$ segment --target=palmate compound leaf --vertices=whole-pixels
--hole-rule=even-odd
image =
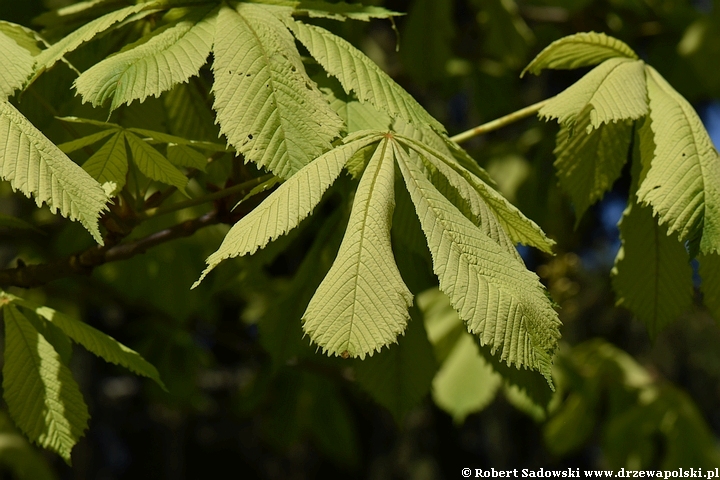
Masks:
[[[433,258],[433,268],[439,279],[441,289],[449,298],[470,332],[478,335],[481,343],[490,346],[505,363],[540,371],[550,384],[552,359],[558,343],[560,322],[536,275],[526,269],[524,264],[487,236],[441,195],[400,145],[394,142],[395,154],[406,185],[416,209]]]
[[[631,197],[631,203],[625,211],[619,227],[623,246],[618,253],[612,273],[612,283],[617,296],[617,305],[624,306],[645,324],[651,337],[655,337],[664,327],[689,310],[693,303],[693,290],[692,269],[684,245],[673,236],[668,236],[665,228],[657,224],[650,208],[636,203]]]
[[[58,211],[67,218],[79,221],[92,235],[99,244],[103,244],[98,225],[98,220],[108,198],[99,184],[61,151],[8,102],[0,102],[0,161],[0,178],[8,180],[13,188],[19,190],[27,196],[34,195],[38,207],[44,202],[49,206],[52,212]]]
[[[596,128],[605,123],[639,119],[648,113],[647,91],[643,61],[625,58],[611,58],[596,67],[574,84],[547,102],[538,113],[541,118],[557,119],[559,123],[573,128],[583,115],[590,114],[590,123],[588,130]]]
[[[567,36],[555,41],[541,51],[521,73],[521,78],[527,72],[538,74],[544,69],[575,69],[597,64],[609,59],[618,57],[636,60],[638,58],[634,51],[626,44],[619,40],[601,33],[587,32]]]
[[[529,219],[497,191],[492,188],[479,177],[464,167],[457,161],[457,157],[453,158],[424,144],[409,138],[401,136],[397,136],[398,141],[430,159],[445,171],[449,171],[443,165],[456,172],[480,195],[488,207],[495,215],[496,220],[501,224],[504,230],[513,242],[535,247],[547,253],[552,253],[552,247],[555,242],[548,238],[539,226]],[[462,192],[465,188],[459,180],[455,181]]]
[[[110,110],[114,110],[124,103],[130,104],[134,100],[144,101],[148,96],[157,96],[197,74],[200,68],[206,61],[211,50],[215,31],[216,8],[201,7],[191,9],[181,18],[152,32],[135,43],[126,47],[119,53],[97,63],[78,77],[75,82],[75,88],[85,102],[89,102],[94,106],[103,105],[107,99],[112,99]]]
[[[175,186],[185,195],[185,188],[188,182],[188,178],[157,150],[142,139],[130,131],[125,131],[124,136],[130,148],[132,155],[133,161],[140,171],[149,178],[164,183]]]
[[[3,308],[5,328],[5,346],[3,372],[3,391],[10,415],[18,427],[26,434],[29,439],[41,446],[55,451],[69,463],[71,451],[87,427],[89,415],[81,393],[68,367],[62,363],[58,354],[50,343],[43,337],[14,305],[6,304]]]
[[[554,164],[560,185],[569,196],[575,206],[576,226],[588,207],[598,201],[620,176],[627,160],[631,143],[633,128],[632,124],[624,121],[603,124],[595,130],[588,130],[590,126],[590,116],[587,109],[579,118],[574,129],[562,124],[558,133],[555,150],[556,160]]]
[[[681,240],[699,240],[700,251],[705,255],[720,252],[720,158],[698,116],[690,104],[668,84],[656,70],[647,65],[646,69],[650,111],[651,128],[654,135],[655,148],[653,156],[645,155],[642,160],[646,173],[637,193],[640,202],[651,206],[660,223],[668,227],[668,234],[678,233]]]
[[[38,305],[34,303],[7,293],[0,292],[0,303],[8,302],[32,311],[45,321],[55,326],[74,342],[82,345],[85,349],[108,362],[124,367],[137,374],[151,379],[163,388],[165,387],[156,368],[141,357],[138,353],[122,344],[113,338],[85,323],[48,307]]]
[[[354,198],[347,229],[337,256],[330,270],[311,300],[303,316],[303,328],[313,342],[320,346],[324,352],[346,358],[371,356],[383,347],[396,342],[398,335],[404,332],[409,318],[408,308],[412,305],[413,296],[403,281],[394,259],[390,236],[391,219],[394,206],[394,180],[395,166],[392,142],[385,137],[377,148],[363,174]]]
[[[118,131],[99,148],[81,167],[101,184],[110,197],[118,193],[125,185],[128,168],[127,152],[125,142],[125,136],[122,131]]]
[[[4,101],[18,89],[22,86],[25,81],[31,74],[34,64],[34,60],[29,51],[19,45],[11,38],[0,31],[0,65],[3,65],[0,69],[0,101]]]
[[[108,13],[84,25],[41,52],[36,58],[35,73],[35,77],[50,68],[67,54],[73,51],[86,42],[91,40],[99,34],[105,31],[114,25],[125,20],[132,15],[142,12],[149,13],[154,9],[158,7],[159,2],[149,2],[133,5]]]
[[[339,80],[346,92],[354,92],[361,102],[368,102],[380,110],[388,112],[393,117],[400,117],[413,124],[430,126],[438,132],[445,133],[445,127],[435,119],[412,97],[366,56],[346,41],[319,27],[304,24],[300,22],[294,22],[290,24],[295,35],[317,61],[321,64],[325,71]]]
[[[364,136],[363,131],[345,138],[345,143],[324,154],[306,166],[286,181],[256,208],[233,226],[226,235],[219,249],[206,259],[207,267],[191,288],[196,288],[206,275],[225,259],[251,254],[264,247],[271,241],[295,228],[303,219],[307,217],[319,202],[327,189],[336,180],[347,161],[360,149],[380,139],[379,135]]]
[[[342,121],[325,100],[315,84],[307,75],[292,36],[277,15],[287,15],[286,21],[290,22],[290,11],[276,11],[263,6],[243,3],[234,10],[226,6],[221,8],[217,18],[213,64],[215,101],[214,106],[221,131],[233,146],[248,159],[268,169],[281,178],[289,178],[323,152],[331,148],[331,140],[338,136],[342,127]]]

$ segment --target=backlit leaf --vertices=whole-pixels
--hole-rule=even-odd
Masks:
[[[611,58],[596,67],[578,81],[546,103],[539,112],[540,116],[547,119],[557,119],[559,123],[573,128],[582,115],[589,114],[590,122],[588,129],[598,128],[601,124],[641,118],[648,113],[647,91],[643,61],[624,58]]]
[[[11,186],[27,196],[33,195],[39,207],[43,202],[48,205],[53,213],[59,211],[61,215],[74,220],[80,221],[98,243],[103,244],[98,225],[98,219],[105,206],[107,197],[100,184],[71,160],[9,103],[0,101],[0,162],[0,177],[10,182]]]
[[[18,427],[26,434],[29,439],[41,446],[55,451],[69,463],[71,451],[87,427],[89,415],[81,393],[68,367],[61,363],[59,356],[52,346],[32,325],[14,305],[3,306],[5,329],[5,347],[3,371],[3,391],[10,415]]]
[[[394,259],[390,238],[390,226],[394,204],[394,177],[395,167],[391,142],[385,139],[377,148],[361,179],[354,199],[347,230],[336,259],[327,275],[318,288],[303,316],[303,328],[313,342],[319,345],[324,352],[345,357],[365,357],[396,341],[397,336],[405,330],[409,316],[408,309],[412,303],[412,295],[402,280]]]
[[[634,51],[625,43],[602,33],[588,32],[567,36],[555,41],[541,51],[523,71],[521,77],[527,72],[538,74],[545,68],[554,69],[574,69],[594,65],[609,59],[619,57],[633,59],[638,58]]]
[[[221,8],[217,21],[213,64],[215,101],[214,106],[221,131],[232,145],[249,160],[267,168],[282,178],[289,178],[323,152],[331,148],[331,140],[338,136],[342,127],[341,119],[331,109],[314,83],[307,75],[291,34],[269,8],[251,4],[239,4],[237,11],[225,7]]]
[[[650,165],[645,178],[640,185],[637,196],[641,202],[652,207],[661,224],[667,225],[669,234],[677,232],[682,240],[700,239],[700,249],[705,255],[720,252],[720,158],[698,116],[690,104],[667,83],[653,68],[648,66],[647,71],[651,126],[656,147],[651,161],[642,160]]]
[[[206,61],[211,49],[214,35],[216,10],[209,12],[207,8],[194,8],[180,19],[156,30],[125,48],[121,52],[95,64],[76,79],[75,87],[85,102],[89,102],[94,106],[103,105],[107,99],[112,99],[110,109],[114,110],[124,103],[130,104],[134,100],[144,101],[148,96],[157,96],[171,88],[176,84],[185,82],[192,76],[196,75],[201,67]]]

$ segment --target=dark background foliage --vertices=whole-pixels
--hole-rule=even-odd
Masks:
[[[323,228],[337,221],[343,198],[341,183],[313,217],[298,230],[252,259],[219,268],[215,278],[194,292],[187,290],[203,267],[203,259],[218,246],[224,230],[215,226],[130,259],[96,269],[92,277],[53,282],[40,294],[139,351],[159,369],[170,393],[93,358],[78,347],[72,365],[92,414],[89,432],[73,452],[73,468],[47,453],[45,457],[62,479],[178,479],[223,478],[230,472],[240,478],[297,479],[341,476],[345,478],[459,478],[461,468],[601,468],[614,453],[604,429],[612,414],[611,395],[604,390],[591,414],[597,418],[575,447],[561,453],[545,426],[515,408],[502,396],[458,426],[427,397],[401,418],[394,417],[359,387],[347,363],[318,354],[286,355],[284,348],[307,350],[306,341],[288,348],[280,334],[301,336],[300,326],[256,323],[266,309],[279,308],[295,319],[302,313],[304,293],[288,295],[294,286],[318,284],[320,278],[305,278],[304,261],[321,262],[337,245],[337,238],[323,238]],[[582,31],[604,32],[628,43],[697,108],[717,144],[720,133],[720,2],[680,0],[383,0],[370,2],[409,14],[394,21],[329,23],[323,25],[351,40],[416,97],[453,134],[558,93],[585,72],[553,71],[520,79],[520,70],[545,46],[562,36]],[[619,243],[617,226],[630,187],[627,171],[603,200],[588,211],[576,227],[571,205],[557,187],[552,165],[556,126],[531,118],[465,144],[469,152],[496,178],[503,193],[559,243],[554,258],[523,249],[527,265],[538,272],[559,305],[566,363],[572,346],[600,337],[631,354],[663,388],[679,388],[691,397],[716,438],[720,433],[720,333],[713,319],[700,307],[680,318],[651,342],[644,326],[616,306],[609,275]],[[0,207],[44,225],[45,234],[0,232],[0,265],[7,266],[16,258],[39,262],[85,247],[79,226],[53,220],[46,211],[10,194],[8,184],[0,184]],[[68,3],[57,0],[0,1],[0,18],[39,28],[31,20],[47,8]],[[56,110],[71,100],[71,72],[58,68],[40,79],[35,89],[58,92]],[[52,118],[29,93],[21,102],[24,113],[41,129],[51,124]],[[136,121],[151,121],[155,99],[124,111]],[[77,54],[98,59],[116,47],[101,41]],[[669,451],[659,435],[649,465],[659,466]],[[250,264],[263,274],[246,279],[236,273]],[[166,218],[144,228],[156,230]]]

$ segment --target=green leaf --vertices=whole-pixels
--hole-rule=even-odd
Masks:
[[[481,14],[477,17],[484,31],[483,48],[490,56],[500,59],[513,70],[519,67],[525,62],[529,47],[535,40],[533,32],[524,21],[517,4],[514,0],[475,0],[481,9]]]
[[[527,72],[538,74],[545,68],[554,69],[575,69],[598,64],[612,58],[621,57],[619,58],[639,59],[634,51],[622,41],[601,33],[589,32],[567,36],[553,42],[539,53],[521,73],[521,77]]]
[[[354,140],[347,136],[347,143],[336,148],[319,157],[285,182],[264,201],[230,229],[218,250],[206,259],[208,266],[191,288],[196,288],[206,275],[223,260],[253,253],[264,247],[271,241],[295,228],[303,219],[307,217],[318,203],[327,189],[337,178],[348,159],[360,149],[379,139],[371,136]]]
[[[700,239],[700,249],[703,254],[712,254],[720,251],[720,158],[698,116],[689,103],[666,82],[653,68],[646,66],[650,109],[651,126],[656,146],[652,160],[643,159],[643,163],[649,163],[650,167],[638,190],[637,196],[642,203],[653,207],[653,213],[658,217],[661,224],[667,225],[669,234],[677,232],[682,240]]]
[[[232,150],[221,144],[207,141],[194,140],[165,133],[146,129],[130,127],[127,130],[145,138],[151,142],[149,143],[163,143],[190,146],[200,149],[216,152],[226,152]]]
[[[436,289],[430,289],[417,296],[417,303],[423,314],[429,340],[435,348],[439,358],[442,362],[439,369],[432,382],[433,399],[438,406],[451,415],[456,423],[462,423],[469,414],[481,411],[494,399],[502,382],[502,377],[496,373],[480,354],[474,338],[468,333],[446,295]]]
[[[403,136],[414,140],[432,150],[440,153],[443,158],[450,159],[450,161],[459,165],[470,172],[491,187],[496,188],[496,183],[484,169],[480,167],[476,161],[463,149],[456,143],[451,140],[444,134],[440,134],[426,126],[420,125],[414,125],[404,121],[400,118],[394,118],[392,126],[392,130]]]
[[[307,75],[292,37],[281,20],[265,7],[249,4],[239,4],[236,11],[226,7],[221,8],[217,22],[213,64],[215,101],[214,106],[221,131],[232,145],[249,160],[269,169],[277,176],[287,179],[322,153],[331,148],[331,140],[338,136],[342,127],[342,121],[327,103],[315,84]]]
[[[108,129],[65,143],[59,144],[58,147],[63,153],[70,153],[94,144],[118,131],[114,128],[108,128]]]
[[[33,56],[39,54],[41,50],[39,46],[40,42],[40,36],[33,30],[24,26],[9,22],[0,20],[0,33],[15,41],[15,43],[27,51]]]
[[[539,226],[529,219],[497,191],[492,188],[480,178],[464,167],[457,161],[457,157],[451,158],[418,142],[405,137],[397,136],[398,141],[418,152],[441,161],[461,175],[485,201],[487,205],[494,213],[498,221],[513,242],[533,246],[548,253],[552,253],[552,248],[555,242],[548,238]],[[488,175],[482,170],[483,175]]]
[[[655,337],[662,329],[690,308],[693,303],[693,290],[692,271],[684,245],[666,233],[666,229],[658,225],[650,208],[637,204],[631,204],[624,214],[619,227],[623,246],[618,253],[613,271],[613,287],[617,295],[617,304],[626,307],[640,320],[645,324],[651,337]]]
[[[297,38],[329,74],[337,78],[347,93],[353,91],[361,102],[368,102],[381,111],[386,111],[393,117],[399,116],[408,121],[417,125],[428,125],[439,132],[445,133],[445,127],[434,118],[412,97],[366,56],[346,41],[319,27],[294,22],[291,26]]]
[[[720,322],[720,255],[716,254],[702,255],[698,256],[700,277],[702,281],[700,287],[703,294],[703,302],[706,307],[718,322]]]
[[[108,362],[124,367],[137,374],[152,379],[164,389],[163,383],[156,368],[141,357],[138,353],[122,344],[113,338],[85,323],[47,307],[38,305],[18,297],[2,292],[0,296],[0,300],[6,299],[33,312],[62,331],[66,335],[76,343],[82,345],[85,349]]]
[[[127,151],[125,141],[125,134],[121,131],[117,132],[82,165],[83,169],[95,179],[102,184],[108,196],[113,196],[123,188],[126,182],[126,177],[128,169]]]
[[[52,346],[32,325],[14,305],[5,305],[3,309],[5,322],[5,347],[3,373],[3,390],[9,413],[17,426],[34,442],[41,446],[55,451],[69,463],[71,451],[87,427],[89,415],[81,393],[68,367],[61,363],[59,356]]]
[[[44,233],[31,223],[16,217],[0,213],[0,228],[5,228],[23,230],[33,230],[39,233]]]
[[[208,160],[207,156],[190,147],[183,145],[178,145],[170,144],[167,149],[167,158],[174,166],[193,168],[204,171],[207,166]]]
[[[3,67],[0,71],[0,101],[4,101],[24,84],[25,80],[31,75],[34,64],[34,60],[30,52],[16,43],[13,39],[9,37],[0,30],[0,63]]]
[[[543,429],[544,442],[552,454],[560,456],[567,455],[583,446],[591,435],[598,420],[597,407],[597,399],[593,397],[596,392],[589,393],[582,392],[572,392],[555,413],[547,422]]]
[[[375,6],[367,6],[357,3],[349,3],[343,2],[331,3],[322,1],[303,0],[295,2],[288,2],[294,4],[294,14],[306,14],[311,18],[326,18],[343,21],[347,18],[354,20],[369,21],[372,19],[385,19],[403,15],[403,14]]]
[[[432,347],[427,337],[421,316],[415,313],[403,336],[398,339],[398,344],[391,347],[355,364],[355,374],[357,383],[379,403],[390,411],[397,422],[401,423],[406,414],[419,404],[429,392],[438,365],[434,357]],[[418,312],[413,307],[410,312]]]
[[[105,206],[107,198],[101,186],[61,151],[9,103],[0,101],[0,177],[10,182],[13,189],[19,190],[27,196],[33,195],[39,207],[44,201],[53,213],[59,210],[60,214],[72,220],[80,221],[98,243],[103,244],[98,225],[98,219]]]
[[[632,137],[633,125],[626,122],[608,123],[601,125],[594,132],[590,126],[590,115],[586,112],[580,116],[574,129],[562,124],[558,134],[555,151],[556,158],[555,165],[560,184],[565,192],[569,195],[575,207],[577,225],[588,207],[602,198],[605,192],[609,190],[620,175],[627,160]]]
[[[394,172],[393,147],[386,138],[381,142],[362,176],[354,199],[347,230],[333,265],[311,300],[303,316],[303,328],[313,342],[320,346],[325,353],[349,357],[365,357],[396,341],[397,336],[405,330],[409,316],[408,309],[412,304],[412,295],[403,281],[394,259],[390,237],[391,218],[394,206]]]
[[[582,115],[590,114],[590,121],[588,131],[605,123],[638,119],[648,114],[647,91],[643,61],[624,58],[611,58],[596,67],[574,84],[547,102],[539,112],[540,117],[547,119],[557,119],[559,123],[573,128]]]
[[[499,222],[495,214],[488,206],[484,199],[463,176],[454,170],[441,160],[431,155],[421,157],[429,164],[431,172],[428,177],[441,194],[445,197],[486,235],[492,239],[507,252],[520,261],[522,261],[513,243]],[[416,150],[412,150],[411,155],[415,154]]]
[[[3,411],[0,415],[0,465],[11,472],[14,478],[21,480],[57,480],[57,477],[42,454],[35,448],[13,427],[9,418]]]
[[[36,58],[35,78],[44,71],[49,69],[58,61],[84,43],[91,40],[96,36],[118,23],[137,13],[150,10],[158,6],[158,2],[149,2],[136,5],[132,5],[107,14],[84,25],[41,52]]]
[[[77,78],[74,85],[84,102],[89,102],[94,106],[102,106],[108,99],[112,99],[110,110],[114,110],[124,103],[130,104],[134,100],[144,101],[148,96],[157,96],[170,89],[176,84],[186,82],[191,77],[197,74],[200,68],[206,61],[212,47],[217,9],[213,8],[210,13],[207,8],[193,8],[181,18],[150,33],[133,44],[126,47],[119,53],[97,63]]]
[[[196,83],[200,82],[200,78],[191,78],[188,84],[179,84],[161,97],[167,112],[169,131],[174,134],[186,138],[195,138],[201,140],[216,140],[219,136],[219,129],[214,123],[214,116],[210,107],[212,103],[209,97],[202,95]]]
[[[169,162],[162,154],[146,142],[133,133],[127,131],[123,134],[129,145],[133,158],[135,164],[141,172],[149,178],[167,184],[176,186],[181,192],[185,194],[185,190],[188,180],[186,176]]]
[[[401,171],[415,207],[433,257],[433,268],[440,281],[440,288],[449,298],[470,332],[478,334],[481,344],[490,346],[506,363],[539,371],[551,383],[552,358],[557,347],[560,323],[536,275],[526,269],[523,264],[488,237],[441,195],[398,144],[395,149]]]

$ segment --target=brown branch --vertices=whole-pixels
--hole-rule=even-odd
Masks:
[[[26,266],[22,265],[16,268],[0,270],[0,288],[6,288],[10,286],[25,288],[31,288],[38,287],[55,280],[77,275],[88,275],[97,267],[106,263],[128,259],[136,255],[144,253],[150,248],[175,239],[190,236],[201,228],[221,222],[216,212],[212,211],[198,218],[186,221],[138,240],[113,245],[110,241],[104,246],[94,246],[83,252],[50,263]]]

